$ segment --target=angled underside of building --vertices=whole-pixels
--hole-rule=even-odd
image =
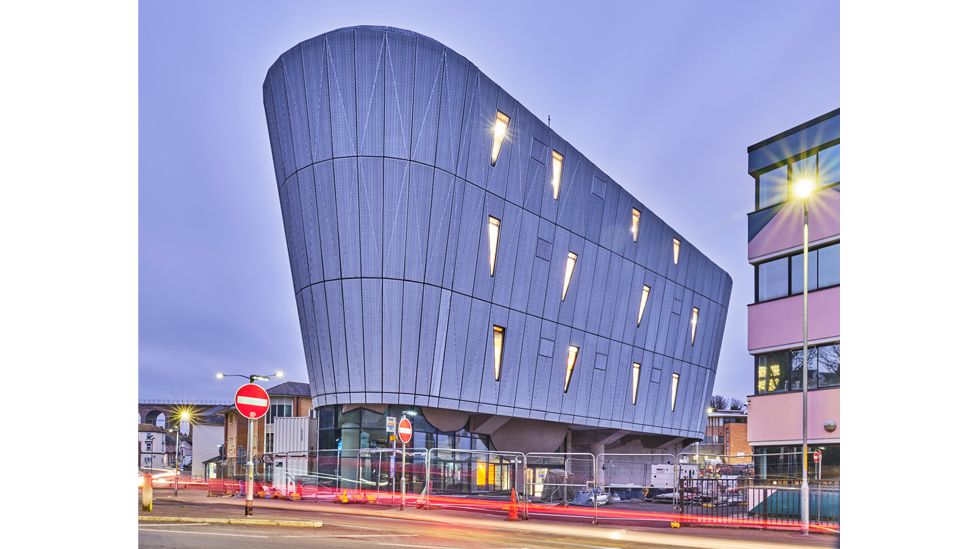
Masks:
[[[420,447],[468,438],[471,446],[539,452],[570,448],[658,447],[683,444],[703,436],[705,407],[713,385],[731,291],[731,277],[462,56],[429,37],[394,28],[354,26],[308,39],[284,53],[271,67],[264,83],[265,108],[312,394],[319,418],[321,447],[362,447],[385,439],[381,417],[417,410],[415,443]]]

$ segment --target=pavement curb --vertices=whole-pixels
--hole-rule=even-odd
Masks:
[[[199,517],[175,517],[153,516],[144,516],[140,515],[139,522],[197,523],[241,525],[264,526],[300,527],[309,528],[322,528],[323,522],[319,520],[255,519]]]

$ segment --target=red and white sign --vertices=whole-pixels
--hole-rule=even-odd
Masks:
[[[412,437],[412,424],[409,419],[405,417],[400,420],[398,424],[397,435],[400,441],[405,444],[409,443]]]
[[[249,419],[258,419],[264,416],[268,412],[270,405],[270,399],[268,394],[265,389],[256,384],[249,383],[242,386],[238,389],[235,398],[235,406],[240,414]]]
[[[822,451],[818,449],[813,454],[813,459],[814,463],[818,463],[821,461],[822,457]]]

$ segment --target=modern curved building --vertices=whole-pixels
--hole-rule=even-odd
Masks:
[[[387,446],[383,416],[418,411],[413,444],[529,451],[653,448],[684,444],[703,435],[705,406],[713,385],[731,291],[731,277],[465,58],[433,39],[403,29],[355,26],[333,31],[297,44],[272,64],[264,84],[264,101],[309,376],[323,448]]]

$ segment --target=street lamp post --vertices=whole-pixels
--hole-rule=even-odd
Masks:
[[[175,434],[174,465],[174,496],[179,496],[178,487],[180,464],[179,454],[180,452],[180,433],[183,421],[191,421],[191,415],[189,410],[183,409],[185,410],[180,411],[174,428]]]
[[[800,495],[800,515],[803,534],[809,534],[809,515],[810,493],[808,479],[808,464],[807,460],[808,446],[808,304],[808,273],[809,237],[808,198],[813,189],[813,181],[805,178],[798,180],[794,187],[794,193],[802,200],[803,216],[803,321],[802,362],[802,475]]]
[[[254,436],[253,419],[248,418],[247,450],[246,481],[245,516],[253,516],[253,496],[254,458],[253,454],[254,444],[253,438]],[[239,374],[226,374],[219,372],[215,375],[218,380],[228,376],[235,377],[241,377],[249,380],[249,383],[253,383],[258,380],[267,381],[271,379],[272,375],[261,375],[251,374],[247,375]],[[272,377],[280,378],[284,376],[283,372],[279,370],[274,373]]]

